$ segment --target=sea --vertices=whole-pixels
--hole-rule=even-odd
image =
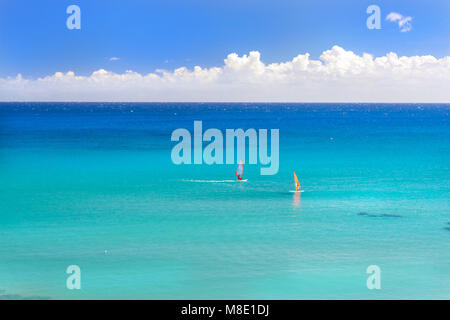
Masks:
[[[11,103],[0,103],[0,299],[450,299],[450,104],[238,103]],[[213,128],[225,133],[226,129],[256,129],[279,129],[279,171],[272,175],[261,175],[262,163],[244,164],[244,182],[235,182],[236,164],[175,164],[170,156],[176,143],[170,139],[174,130],[184,128],[193,134],[194,121],[202,121],[203,131]],[[294,194],[294,171],[304,192]]]

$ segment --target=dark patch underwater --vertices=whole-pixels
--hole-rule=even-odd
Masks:
[[[360,212],[356,215],[371,217],[386,217],[395,218],[399,218],[403,217],[401,215],[391,214],[381,214],[379,215],[375,214],[371,214],[364,212]]]

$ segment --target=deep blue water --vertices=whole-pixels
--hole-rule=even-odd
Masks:
[[[22,297],[75,299],[84,298],[147,298],[151,299],[214,298],[256,299],[347,298],[450,298],[450,173],[450,104],[310,104],[146,103],[0,103],[0,298]],[[203,121],[203,129],[280,129],[280,163],[278,175],[261,176],[259,164],[245,166],[246,183],[226,182],[234,179],[235,165],[173,165],[170,154],[175,142],[170,141],[172,130],[185,128],[192,132],[194,119]],[[81,266],[82,290],[66,289],[66,268],[70,265]],[[381,290],[368,290],[366,267],[377,264],[381,270]],[[294,170],[298,176],[304,190],[300,197],[292,193]]]

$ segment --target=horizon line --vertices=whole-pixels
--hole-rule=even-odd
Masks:
[[[353,102],[339,101],[325,102],[303,101],[124,101],[83,101],[69,100],[65,101],[43,100],[26,100],[8,101],[4,101],[0,100],[0,103],[161,103],[165,104],[174,103],[185,103],[183,104],[192,103],[196,104],[215,103],[244,104],[242,103],[251,104],[263,103],[268,104],[284,104],[282,103],[291,104],[332,104],[336,103],[355,104],[450,104],[450,100],[449,102]]]

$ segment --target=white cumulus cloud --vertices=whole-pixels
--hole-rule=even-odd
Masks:
[[[245,101],[316,102],[450,102],[450,57],[437,58],[431,55],[417,56],[399,56],[392,52],[380,57],[375,57],[367,53],[360,55],[337,46],[323,52],[318,60],[312,59],[308,53],[298,55],[291,60],[283,62],[265,63],[261,60],[261,55],[257,50],[241,56],[235,53],[228,54],[222,66],[207,68],[197,66],[192,69],[181,67],[174,70],[157,70],[153,73],[143,74],[130,70],[123,73],[117,73],[102,69],[95,71],[89,75],[76,75],[73,71],[55,73],[47,76],[33,79],[18,75],[14,77],[0,78],[0,101],[7,101]]]
[[[412,26],[411,21],[412,21],[412,17],[408,16],[404,16],[400,14],[395,12],[392,12],[387,15],[386,20],[397,23],[401,32],[407,32],[411,30],[412,30]]]

